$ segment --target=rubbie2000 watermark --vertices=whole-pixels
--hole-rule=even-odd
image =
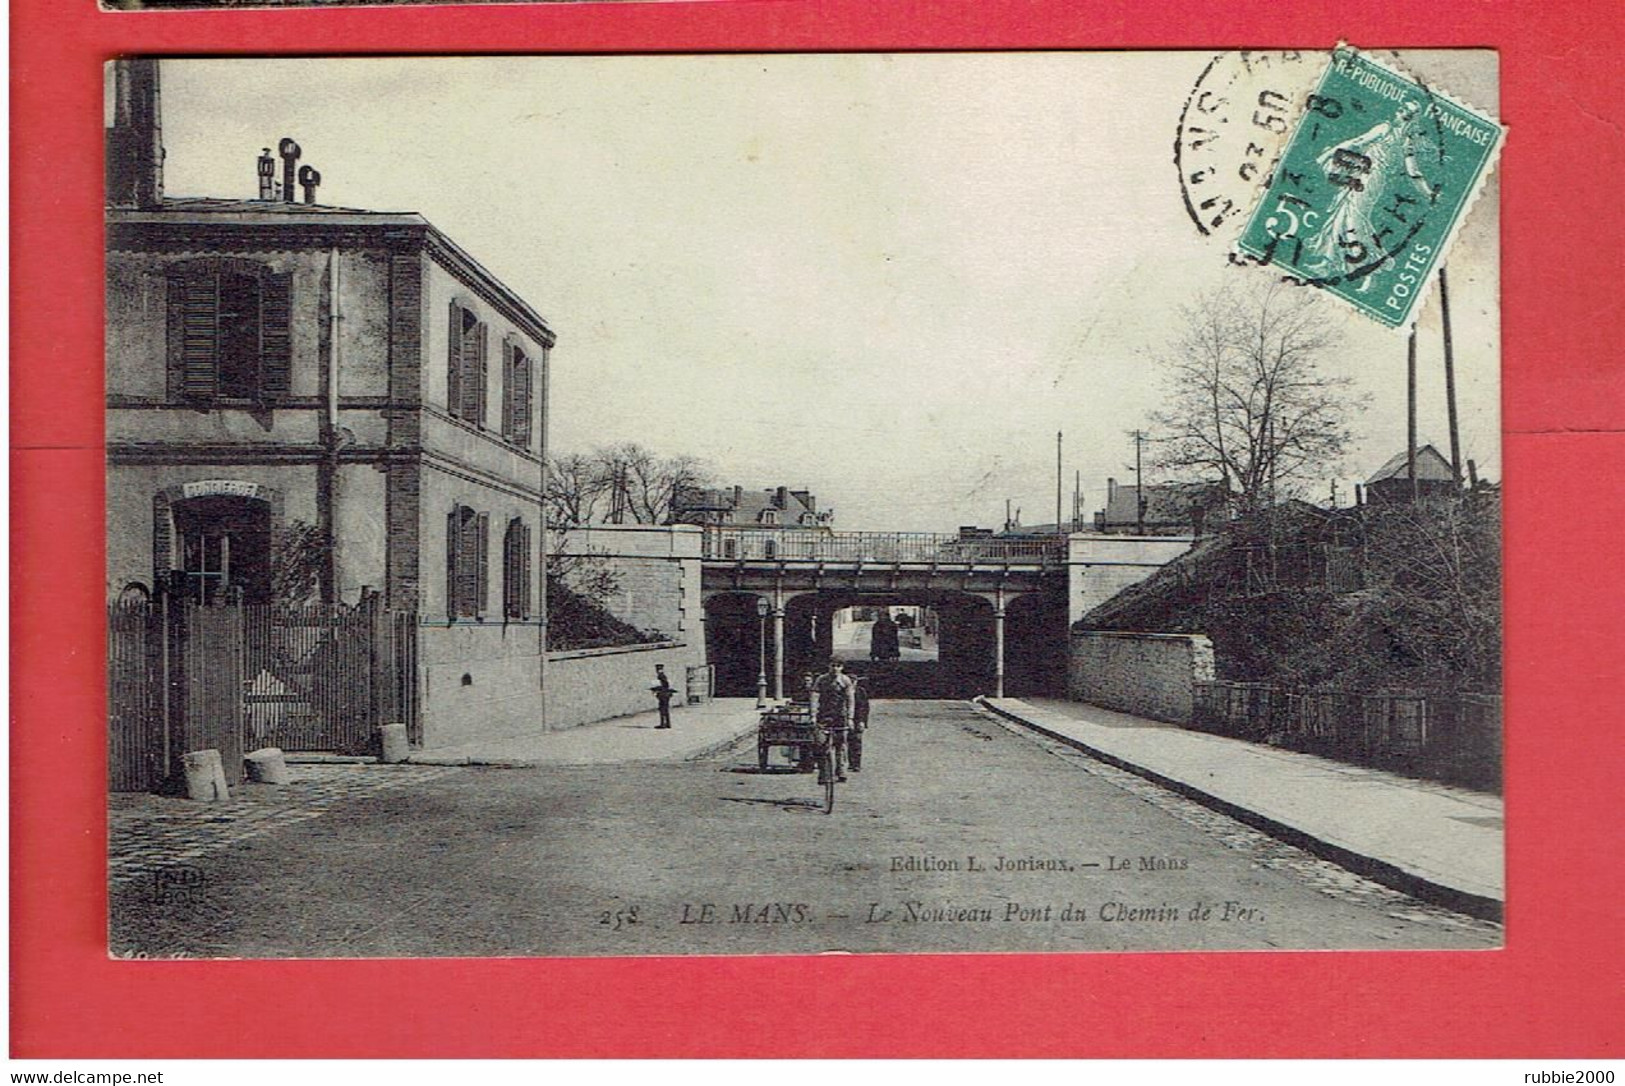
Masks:
[[[1464,105],[1417,79],[1346,46],[1339,46],[1302,114],[1271,181],[1236,245],[1241,254],[1329,292],[1388,327],[1408,327],[1459,225],[1493,167],[1507,130],[1496,119]]]

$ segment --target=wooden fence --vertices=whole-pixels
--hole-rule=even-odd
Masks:
[[[202,604],[162,593],[153,599],[127,597],[109,606],[109,781],[114,790],[157,789],[179,773],[181,754],[198,749],[219,749],[229,782],[241,779],[243,752],[268,745],[295,751],[372,752],[376,729],[384,723],[406,722],[410,740],[420,742],[416,615],[385,610],[375,597],[355,606]]]
[[[1467,693],[1444,695],[1407,691],[1354,691],[1342,689],[1291,690],[1264,683],[1219,681],[1196,683],[1192,726],[1224,735],[1299,749],[1353,762],[1376,765],[1498,792],[1501,778],[1501,696]]]

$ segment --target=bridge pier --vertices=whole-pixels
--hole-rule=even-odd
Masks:
[[[1004,699],[1005,663],[1005,627],[1006,609],[1004,592],[1002,588],[996,591],[994,598],[994,698]]]
[[[785,613],[785,608],[782,595],[776,592],[772,612],[774,648],[773,699],[780,701],[784,699]]]

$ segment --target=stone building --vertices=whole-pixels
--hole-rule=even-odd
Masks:
[[[1094,513],[1094,527],[1097,532],[1126,535],[1165,536],[1199,535],[1217,528],[1228,517],[1232,496],[1224,487],[1209,483],[1173,483],[1138,486],[1119,485],[1114,478],[1107,478],[1107,507]]]
[[[805,490],[795,490],[782,486],[752,491],[737,485],[731,488],[688,489],[677,494],[672,517],[673,523],[699,525],[705,527],[704,552],[708,557],[731,558],[769,558],[808,550],[832,531],[834,511],[818,509],[815,494]]]
[[[329,207],[315,201],[320,177],[288,139],[258,160],[259,198],[178,198],[164,193],[157,62],[127,59],[114,65],[106,221],[107,585],[110,597],[132,583],[167,585],[194,598],[285,599],[292,570],[311,569],[309,595],[330,602],[353,602],[368,591],[417,616],[423,740],[433,746],[481,728],[507,729],[540,722],[544,650],[541,493],[549,354],[555,334],[531,306],[420,215]]]

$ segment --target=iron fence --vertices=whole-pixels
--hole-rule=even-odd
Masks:
[[[379,725],[406,722],[410,741],[420,741],[416,707],[416,616],[384,610],[375,600],[352,607],[319,605],[262,605],[245,607],[245,676],[244,715],[245,737],[255,746],[275,746],[283,749],[359,753],[370,750]]]
[[[1406,770],[1425,776],[1495,790],[1500,788],[1501,738],[1501,698],[1497,695],[1470,693],[1439,694],[1410,691],[1361,691],[1327,688],[1293,690],[1256,682],[1214,681],[1195,684],[1192,726],[1219,734],[1299,749],[1348,761]]]
[[[1017,538],[971,538],[939,533],[879,533],[808,530],[731,529],[712,526],[704,530],[702,556],[708,560],[773,561],[812,561],[932,564],[1001,563],[1048,564],[1065,559],[1066,541],[1064,536]]]
[[[156,597],[128,596],[108,605],[109,705],[109,785],[117,791],[157,789],[178,772],[180,755],[192,750],[218,749],[229,780],[241,779],[243,751],[268,745],[298,751],[371,752],[379,725],[405,722],[411,742],[421,742],[416,614],[386,610],[375,596],[357,605],[205,604],[161,592]]]
[[[124,598],[108,605],[109,787],[116,791],[141,791],[156,787],[169,773],[168,735],[165,728],[164,689],[165,660],[162,643],[162,626],[152,599],[144,596]]]

